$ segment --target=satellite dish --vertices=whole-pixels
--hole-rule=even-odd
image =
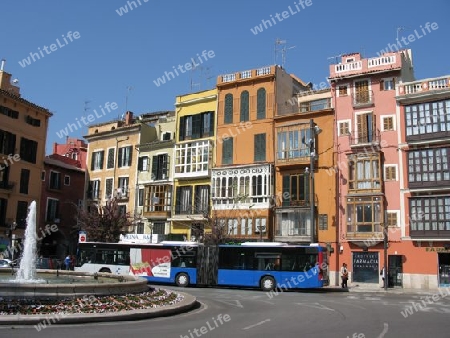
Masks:
[[[19,82],[20,81],[16,78],[17,79],[13,79],[12,83],[14,84],[18,84]]]

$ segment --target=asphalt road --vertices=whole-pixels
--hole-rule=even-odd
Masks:
[[[201,307],[188,313],[175,316],[141,321],[72,325],[52,325],[38,332],[34,326],[0,327],[0,337],[17,337],[80,338],[95,337],[102,338],[143,336],[148,337],[178,337],[182,338],[207,337],[302,337],[321,338],[332,337],[342,338],[353,337],[357,338],[420,337],[446,338],[450,337],[450,294],[437,295],[434,299],[419,295],[395,294],[391,293],[337,292],[326,293],[320,292],[284,292],[270,296],[262,291],[252,290],[188,288],[182,290],[195,296],[202,303]],[[409,308],[409,313],[403,312]]]

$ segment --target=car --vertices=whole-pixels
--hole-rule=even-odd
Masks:
[[[11,260],[7,259],[0,259],[0,267],[11,267],[11,264],[14,264]]]

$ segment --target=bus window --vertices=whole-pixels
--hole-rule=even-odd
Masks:
[[[256,257],[258,261],[258,270],[280,270],[280,266],[281,256],[280,254],[276,254],[256,253]]]
[[[123,251],[119,250],[118,252],[117,250],[117,264],[122,265],[129,265],[130,263],[130,259],[129,252],[125,251]]]

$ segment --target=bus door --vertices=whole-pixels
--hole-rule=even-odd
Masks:
[[[259,252],[261,253],[256,253],[257,265],[257,269],[260,273],[254,275],[254,281],[255,285],[259,285],[260,280],[262,275],[269,275],[274,277],[275,283],[279,283],[281,281],[282,277],[280,272],[281,268],[281,254],[277,253],[265,253]]]

